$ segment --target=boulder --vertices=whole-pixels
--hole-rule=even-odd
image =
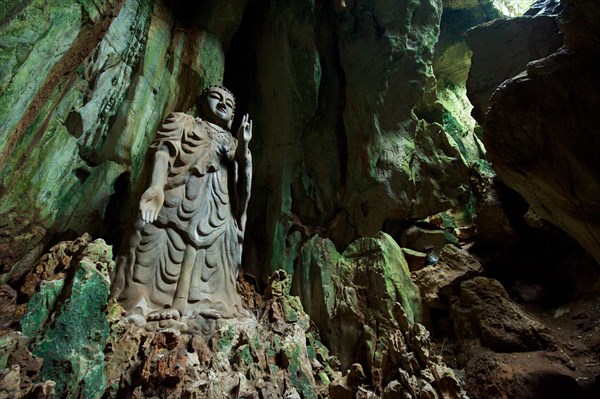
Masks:
[[[459,248],[453,245],[446,245],[443,249],[440,255],[439,260],[435,265],[425,267],[422,269],[414,272],[415,282],[419,289],[424,303],[431,307],[438,308],[448,308],[451,297],[458,295],[461,282],[479,275],[483,274],[484,270],[480,263],[466,251]]]
[[[498,281],[484,277],[475,277],[460,284],[460,300],[452,304],[451,311],[451,316],[454,322],[456,335],[459,342],[467,343],[474,338],[478,338],[483,346],[487,347],[497,352],[517,352],[552,349],[556,347],[556,343],[549,329],[530,316],[511,300],[503,287]]]

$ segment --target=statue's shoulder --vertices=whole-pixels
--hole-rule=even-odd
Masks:
[[[171,128],[187,128],[195,126],[195,118],[192,116],[182,112],[174,112],[167,115],[163,122],[162,127]]]
[[[156,139],[176,139],[180,138],[185,130],[193,130],[195,126],[195,122],[194,117],[189,115],[182,112],[175,112],[169,114],[163,121],[157,133]]]

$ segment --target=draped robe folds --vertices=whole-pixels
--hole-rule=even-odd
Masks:
[[[116,294],[119,302],[129,314],[141,314],[145,317],[151,312],[171,307],[185,307],[178,310],[185,316],[211,314],[220,317],[247,316],[236,290],[236,281],[241,259],[241,248],[243,233],[238,226],[235,205],[236,201],[230,201],[230,186],[237,180],[233,157],[219,154],[219,144],[228,146],[230,155],[234,154],[238,141],[227,131],[212,127],[206,121],[181,113],[173,113],[166,118],[150,148],[155,151],[169,151],[168,173],[164,189],[165,201],[154,223],[144,223],[138,215],[134,233],[129,240],[127,251],[119,259]],[[176,297],[182,298],[183,306],[175,306]]]

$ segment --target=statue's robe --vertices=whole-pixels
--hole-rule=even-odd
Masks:
[[[230,190],[237,179],[233,157],[238,141],[228,132],[197,118],[181,113],[173,113],[166,118],[151,146],[151,151],[168,151],[169,157],[168,172],[164,189],[165,200],[155,223],[144,223],[139,216],[125,252],[119,258],[114,292],[119,302],[129,314],[140,314],[146,317],[149,313],[174,306],[175,296],[184,297],[185,309],[180,309],[182,316],[209,315],[220,317],[233,317],[247,314],[236,291],[236,282],[241,260],[242,233],[238,227],[235,206],[236,201],[230,201]],[[227,146],[230,150],[227,155],[220,155],[219,144]]]

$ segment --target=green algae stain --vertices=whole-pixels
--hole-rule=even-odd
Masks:
[[[40,289],[29,301],[27,305],[27,311],[21,321],[21,329],[24,334],[30,338],[34,338],[47,321],[64,286],[64,279],[42,282]]]

